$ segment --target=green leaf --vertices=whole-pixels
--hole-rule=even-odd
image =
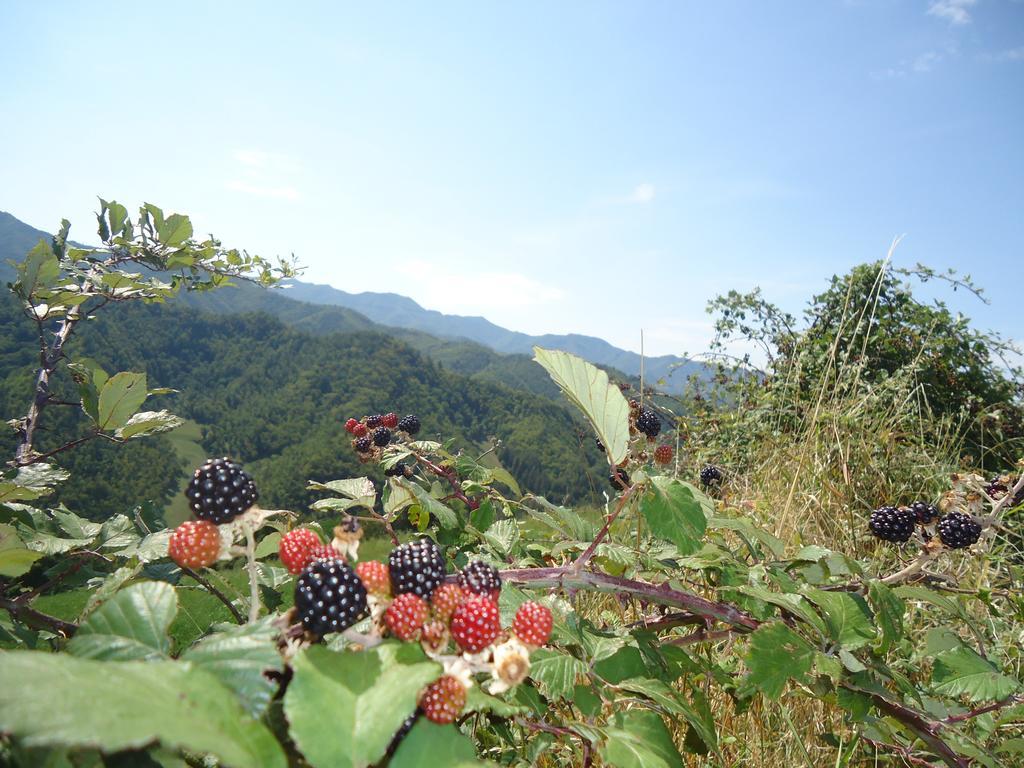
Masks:
[[[372,509],[376,501],[376,491],[372,481],[366,477],[360,477],[341,480],[337,480],[321,483],[310,481],[307,486],[311,490],[327,491],[338,494],[352,501],[356,504]]]
[[[294,675],[285,697],[284,709],[291,726],[290,732],[302,753],[314,768],[355,768],[368,765],[380,759],[385,752],[393,735],[415,708],[420,689],[440,676],[440,666],[426,658],[418,645],[387,643],[363,652],[333,652],[319,646],[310,647],[293,660]]]
[[[18,279],[15,285],[15,289],[20,296],[28,301],[40,287],[45,288],[55,282],[60,272],[59,262],[49,242],[40,239],[39,243],[28,253],[24,260],[17,265]]]
[[[456,513],[446,505],[435,499],[424,489],[418,484],[402,478],[392,478],[399,485],[408,487],[423,510],[429,513],[432,517],[436,518],[442,528],[449,529],[455,528],[458,524],[458,519]]]
[[[534,359],[546,370],[568,399],[579,408],[590,422],[604,446],[612,463],[618,466],[626,457],[629,439],[628,404],[618,387],[611,384],[606,373],[578,356],[565,352],[545,349],[534,346]]]
[[[100,585],[91,594],[79,617],[79,622],[81,622],[101,605],[118,592],[124,585],[138,576],[142,569],[142,562],[133,565],[122,567],[105,577]]]
[[[766,587],[757,585],[743,585],[729,589],[736,592],[773,604],[798,617],[821,633],[823,637],[827,635],[828,631],[824,621],[807,602],[805,598],[801,595],[790,593],[775,593]]]
[[[171,247],[176,247],[182,244],[192,236],[193,232],[193,227],[188,217],[180,214],[172,214],[165,219],[158,227],[158,235],[162,244]]]
[[[129,439],[153,435],[170,431],[179,427],[184,423],[180,418],[165,410],[155,412],[149,411],[136,413],[130,417],[123,427],[118,428],[115,432],[116,436],[123,439]]]
[[[6,524],[0,524],[0,575],[15,578],[28,572],[34,562],[43,556],[41,553],[28,549],[18,536],[15,528]]]
[[[497,717],[508,718],[527,712],[525,707],[506,702],[502,699],[484,692],[477,684],[468,689],[466,704],[462,713],[479,712],[491,713]]]
[[[1020,688],[1020,683],[1015,679],[1003,674],[991,663],[969,648],[962,647],[940,654],[934,660],[932,672],[932,684],[937,692],[953,697],[965,695],[973,702],[1005,699]]]
[[[185,652],[181,658],[213,674],[229,689],[235,692],[247,712],[254,717],[259,717],[265,712],[278,686],[263,674],[268,671],[279,671],[283,669],[283,662],[276,646],[278,631],[272,624],[276,617],[270,616],[255,623],[242,626],[232,625],[205,638]]]
[[[177,612],[177,597],[172,587],[164,582],[143,582],[126,587],[94,611],[80,627],[68,645],[68,651],[78,657],[106,660],[139,660],[166,657],[170,650],[170,641],[167,632]]]
[[[707,519],[701,506],[688,486],[676,479],[663,476],[656,476],[651,478],[650,486],[640,501],[640,508],[654,535],[674,543],[682,555],[691,554],[698,549],[707,525]]]
[[[868,596],[874,609],[875,620],[881,631],[882,635],[879,647],[879,652],[884,653],[903,637],[903,618],[906,608],[904,602],[894,594],[892,590],[880,581],[875,580],[870,582]]]
[[[470,768],[489,764],[477,760],[473,742],[451,725],[438,725],[421,718],[401,742],[394,756],[388,764],[389,768]]]
[[[52,493],[54,486],[64,481],[69,477],[69,473],[52,465],[44,463],[38,463],[19,469],[16,473],[9,471],[0,476],[0,503],[19,501],[32,500]]]
[[[760,690],[770,699],[778,699],[789,679],[801,679],[810,671],[814,658],[814,650],[812,646],[781,622],[774,622],[762,626],[752,633],[746,663],[750,671],[747,681]]]
[[[587,671],[587,666],[580,660],[561,652],[551,649],[543,648],[531,654],[531,662],[530,677],[538,684],[543,694],[550,699],[570,697],[579,676],[584,675]]]
[[[804,593],[807,598],[818,606],[829,630],[832,639],[848,650],[860,648],[874,640],[877,636],[872,621],[871,611],[862,597],[846,592],[833,592],[813,589],[809,589]]]
[[[109,752],[145,747],[157,740],[167,747],[213,754],[230,768],[286,768],[287,763],[279,745],[266,727],[246,714],[234,697],[211,675],[190,665],[172,661],[114,662],[78,658],[72,655],[25,651],[13,651],[0,654],[0,730],[13,736],[25,746],[97,748]]]
[[[104,430],[115,430],[126,425],[129,420],[138,410],[147,397],[146,375],[142,373],[119,372],[106,381],[100,392],[98,404],[98,416],[97,425]]]
[[[626,680],[619,684],[620,688],[646,696],[658,704],[670,714],[683,716],[708,748],[718,752],[717,733],[709,712],[701,713],[670,686],[660,680],[648,678]]]
[[[682,768],[682,759],[674,744],[672,737],[660,716],[654,712],[639,710],[629,710],[621,715],[617,726],[606,729],[607,739],[601,750],[602,758],[608,765],[623,768]]]

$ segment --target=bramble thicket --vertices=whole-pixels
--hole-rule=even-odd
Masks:
[[[685,397],[671,398],[560,351],[535,348],[535,361],[557,385],[608,462],[602,490],[551,500],[522,489],[495,444],[481,450],[438,434],[433,415],[394,401],[384,413],[340,415],[330,446],[366,470],[364,477],[307,479],[308,509],[269,509],[256,478],[233,456],[214,456],[196,468],[185,492],[191,519],[169,529],[153,496],[130,508],[75,508],[87,495],[50,502],[69,479],[67,457],[94,444],[119,446],[173,431],[183,423],[167,409],[145,410],[150,397],[163,403],[173,390],[150,388],[146,373],[106,370],[73,344],[95,317],[247,279],[269,287],[296,268],[194,238],[189,218],[145,204],[134,218],[117,202],[100,201],[98,249],[74,245],[66,222],[17,264],[12,290],[38,354],[24,411],[11,417],[13,455],[0,479],[0,758],[10,765],[83,766],[531,766],[1003,766],[1024,764],[1022,544],[1020,526],[1024,497],[1020,372],[1011,365],[1014,348],[945,308],[916,300],[908,280],[940,281],[978,293],[969,281],[921,268],[900,272],[886,262],[858,267],[814,299],[801,322],[754,292],[712,301],[717,333],[708,370]],[[765,370],[728,354],[737,338],[763,346]],[[578,478],[561,467],[544,467],[567,485],[587,483],[585,459]],[[568,508],[565,498],[605,499]]]

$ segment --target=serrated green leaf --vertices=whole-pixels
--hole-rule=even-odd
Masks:
[[[99,395],[97,424],[101,429],[111,431],[123,427],[138,410],[147,397],[146,375],[142,373],[120,372],[113,376],[104,383]]]
[[[397,478],[397,483],[408,487],[423,510],[436,519],[442,528],[449,530],[458,526],[458,517],[453,510],[433,497],[418,484],[401,478]]]
[[[130,417],[123,427],[116,429],[115,435],[122,439],[129,439],[143,437],[170,431],[179,427],[184,423],[180,418],[165,410],[155,412],[149,411],[136,413]]]
[[[902,600],[896,596],[890,588],[877,580],[872,580],[869,585],[868,597],[874,609],[875,621],[881,630],[882,636],[879,645],[879,651],[885,654],[903,635],[903,618],[906,608]]]
[[[124,585],[138,576],[142,569],[142,562],[119,568],[104,578],[98,587],[94,589],[79,617],[79,623],[83,622],[89,615],[121,589]]]
[[[617,466],[626,458],[629,438],[628,404],[618,387],[611,384],[607,374],[592,364],[575,355],[560,351],[544,349],[534,346],[534,359],[546,370],[568,399],[579,408],[590,422],[605,447],[611,462]]]
[[[651,530],[652,534],[675,544],[681,554],[691,554],[699,549],[701,540],[706,530],[707,520],[703,509],[688,486],[676,479],[663,476],[654,476],[640,502],[640,509]]]
[[[649,678],[636,678],[621,682],[618,687],[646,696],[658,704],[670,714],[682,715],[709,749],[718,752],[717,734],[709,711],[703,713],[684,699],[680,694],[661,680]]]
[[[812,646],[781,622],[774,622],[760,626],[751,636],[749,649],[745,660],[749,671],[748,682],[763,692],[766,697],[777,700],[781,694],[787,681],[791,679],[802,680],[811,669],[814,658],[814,650]]]
[[[601,749],[601,755],[605,763],[616,768],[682,768],[682,758],[675,746],[671,735],[660,716],[654,712],[639,710],[629,710],[621,715],[616,726],[605,729],[606,740]]]
[[[96,748],[109,753],[143,747],[158,741],[166,747],[216,755],[226,768],[286,768],[287,763],[278,743],[268,729],[245,713],[235,699],[212,675],[189,665],[171,661],[117,662],[77,658],[71,655],[26,651],[0,653],[0,731],[10,734],[24,746]]]
[[[530,676],[537,684],[544,695],[551,699],[570,697],[578,677],[586,673],[588,667],[581,661],[567,654],[551,649],[543,648],[531,654],[531,663]]]
[[[294,675],[286,693],[284,706],[291,728],[291,734],[302,753],[314,768],[360,768],[379,760],[387,748],[392,736],[415,708],[420,689],[440,675],[441,666],[429,660],[417,645],[386,643],[364,652],[333,652],[318,646],[310,647],[298,655],[293,662]]]
[[[871,611],[862,597],[846,592],[833,592],[808,588],[804,594],[807,598],[818,606],[827,625],[831,638],[845,649],[852,650],[859,648],[873,641],[876,637]]]
[[[246,711],[254,717],[260,717],[267,709],[278,686],[264,675],[268,671],[282,671],[283,663],[275,641],[279,633],[273,624],[277,617],[271,616],[254,623],[241,626],[230,625],[201,640],[185,652],[181,658],[211,673],[236,694]]]
[[[124,661],[162,658],[167,656],[171,646],[168,630],[177,612],[177,597],[172,587],[164,582],[143,582],[125,588],[94,611],[79,628],[68,645],[68,652],[83,658]]]
[[[193,233],[193,227],[188,217],[180,214],[172,214],[166,218],[158,228],[158,235],[162,244],[169,247],[175,247],[179,246],[191,237]]]
[[[990,662],[969,648],[962,646],[956,649],[939,654],[934,660],[932,672],[932,683],[936,691],[947,696],[954,696],[966,695],[972,702],[998,700],[1004,699],[1020,688],[1020,683],[1013,678],[1003,674]]]
[[[790,593],[775,593],[766,587],[757,585],[744,585],[730,588],[730,590],[773,604],[794,615],[818,631],[824,638],[828,632],[824,621],[813,609],[802,595]]]
[[[490,713],[500,718],[509,718],[526,712],[526,708],[506,701],[502,699],[484,692],[477,684],[468,689],[467,700],[463,713],[478,712]]]
[[[15,284],[15,290],[23,298],[27,300],[33,296],[38,289],[50,286],[57,278],[60,272],[59,261],[53,251],[50,243],[45,240],[41,239],[36,246],[27,254],[24,260],[17,265],[18,278]]]
[[[307,486],[311,490],[329,491],[351,500],[356,504],[372,509],[376,502],[376,490],[372,481],[366,477],[360,477],[331,481],[324,483],[310,481]]]

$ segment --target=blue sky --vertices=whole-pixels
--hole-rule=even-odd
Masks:
[[[351,291],[396,291],[444,313],[479,314],[516,331],[589,333],[636,350],[643,330],[648,354],[700,352],[711,335],[704,304],[717,293],[760,285],[768,296],[794,311],[832,274],[885,255],[894,236],[904,235],[894,261],[967,271],[989,289],[990,307],[959,297],[952,303],[1008,336],[1024,338],[1021,278],[1024,244],[1024,4],[1019,0],[866,0],[750,2],[370,3],[0,3],[0,72],[0,208],[46,230],[67,215],[79,240],[88,238],[97,195],[135,205],[144,200],[191,215],[200,230],[264,255],[295,252],[310,279]]]

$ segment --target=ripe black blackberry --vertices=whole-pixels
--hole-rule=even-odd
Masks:
[[[255,504],[259,496],[254,482],[238,463],[224,457],[215,459],[209,459],[196,470],[186,490],[190,508],[198,519],[208,521],[218,525],[229,522]]]
[[[372,442],[370,436],[364,436],[353,441],[353,445],[356,451],[360,453],[369,453],[372,449]]]
[[[722,481],[724,476],[720,469],[712,465],[707,465],[700,470],[699,479],[704,486],[709,486],[717,484]]]
[[[656,413],[649,409],[641,409],[636,418],[636,428],[650,439],[655,439],[661,430],[661,423],[660,419]]]
[[[375,429],[372,435],[373,443],[378,446],[382,447],[388,445],[391,439],[392,434],[390,430],[382,426]]]
[[[471,561],[458,575],[458,584],[465,591],[473,594],[490,596],[496,600],[499,596],[502,584],[501,578],[497,570],[489,564],[479,560]]]
[[[895,543],[903,543],[908,541],[914,532],[916,525],[916,517],[914,512],[907,508],[900,509],[890,506],[884,506],[873,511],[870,517],[869,526],[872,533],[878,538]]]
[[[352,626],[367,613],[367,594],[364,586],[352,568],[340,559],[324,559],[313,561],[303,572],[297,581],[295,593],[295,607],[305,629],[319,636],[342,631]]]
[[[421,425],[419,418],[417,416],[410,414],[402,418],[397,425],[397,430],[404,432],[411,436],[415,435],[420,431]]]
[[[623,490],[630,486],[631,482],[629,473],[621,467],[609,475],[609,481],[613,488],[617,490]]]
[[[602,453],[606,451],[606,448],[602,441],[598,438],[595,438],[595,443],[598,450]]]
[[[366,425],[369,429],[375,429],[381,426],[383,419],[382,415],[377,414],[365,417],[365,421]]]
[[[399,477],[404,476],[406,466],[401,463],[396,463],[396,464],[384,470],[384,475],[390,477]]]
[[[428,601],[436,587],[443,582],[445,575],[445,564],[440,551],[435,542],[427,537],[422,539],[396,547],[389,555],[389,571],[393,593],[396,595],[411,592]]]
[[[998,476],[991,479],[984,490],[987,495],[996,500],[1000,500],[1008,493],[1015,483],[1013,479],[1003,476]],[[1024,502],[1024,489],[1022,489],[1007,506],[1012,507],[1016,507]]]
[[[940,514],[938,509],[935,506],[919,500],[914,502],[910,505],[910,509],[914,512],[916,519],[919,524],[926,525],[939,518]]]
[[[970,516],[959,512],[950,512],[939,521],[937,528],[942,543],[952,549],[958,549],[970,546],[977,542],[980,537],[982,530],[981,526]]]

